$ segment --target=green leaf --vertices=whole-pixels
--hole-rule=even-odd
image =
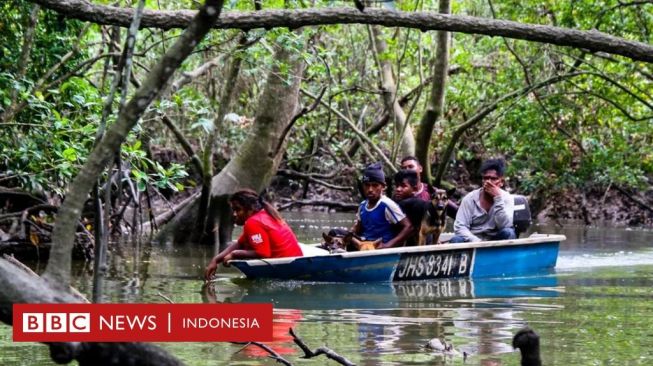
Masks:
[[[64,150],[62,154],[65,159],[71,161],[76,161],[77,159],[77,151],[73,148],[68,148]]]
[[[138,180],[137,183],[137,187],[138,191],[142,192],[146,190],[147,188],[146,182],[142,180]]]

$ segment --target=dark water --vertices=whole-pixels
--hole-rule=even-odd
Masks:
[[[338,284],[282,283],[242,280],[234,270],[220,268],[220,278],[213,287],[203,291],[200,276],[214,249],[188,246],[143,245],[137,248],[127,245],[114,248],[106,288],[106,302],[166,302],[160,293],[176,302],[272,302],[275,307],[275,342],[268,344],[295,365],[322,365],[335,363],[322,357],[305,360],[286,332],[292,326],[310,347],[327,346],[360,365],[519,365],[519,356],[510,346],[512,335],[527,324],[541,335],[543,365],[653,365],[653,230],[581,226],[569,224],[562,228],[551,226],[537,226],[532,229],[542,233],[563,233],[568,239],[562,244],[556,270],[547,276],[478,281],[458,280],[387,284]],[[162,345],[190,365],[277,365],[264,352],[252,347],[244,348],[226,343],[167,343]],[[3,365],[50,365],[46,347],[39,345],[11,342],[11,328],[0,325],[0,359]],[[321,232],[331,227],[350,227],[351,214],[285,214],[302,242],[317,242]],[[423,345],[435,337],[451,342],[459,353],[469,355],[465,361],[462,355],[444,356],[425,349]],[[80,262],[76,268],[76,286],[90,297],[92,278],[91,271]]]

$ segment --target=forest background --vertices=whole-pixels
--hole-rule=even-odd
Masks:
[[[300,1],[236,2],[208,1],[204,8],[194,1],[89,2],[80,0],[9,0],[0,5],[0,204],[0,242],[37,248],[54,242],[43,280],[25,277],[4,259],[0,261],[1,303],[73,301],[60,293],[70,282],[70,249],[75,241],[101,272],[109,236],[155,234],[157,240],[227,241],[232,227],[225,197],[239,188],[268,189],[268,196],[282,208],[302,206],[350,209],[360,200],[356,181],[363,166],[381,160],[390,176],[404,155],[416,155],[425,167],[424,179],[434,185],[457,189],[458,197],[474,187],[481,160],[499,155],[507,160],[510,189],[529,196],[535,213],[542,219],[582,219],[586,224],[607,221],[627,225],[650,225],[653,221],[653,147],[652,48],[653,1],[506,1],[372,2]]]
[[[485,35],[384,27],[377,24],[328,24],[311,27],[253,27],[250,23],[210,33],[200,42],[133,127],[98,185],[99,203],[112,202],[106,213],[115,232],[134,232],[137,222],[147,221],[181,201],[199,216],[206,234],[221,223],[221,198],[239,186],[270,188],[268,194],[283,209],[300,206],[352,209],[360,199],[356,179],[362,167],[373,161],[383,161],[390,176],[403,156],[416,155],[425,167],[424,179],[434,185],[457,189],[456,198],[475,187],[480,161],[497,155],[507,159],[510,189],[529,196],[534,213],[541,219],[580,219],[589,224],[604,221],[628,225],[646,225],[652,222],[653,131],[650,64],[592,49],[574,48]],[[157,1],[112,5],[133,6],[140,11],[109,16],[104,10],[86,18],[52,7],[53,1],[11,1],[1,7],[0,136],[0,182],[4,212],[15,212],[37,204],[52,205],[33,211],[47,217],[59,206],[68,187],[98,141],[154,65],[181,35],[178,10],[198,8],[198,3],[185,1]],[[367,8],[381,25],[387,12],[437,11],[441,13],[576,29],[594,30],[645,44],[651,43],[651,1],[555,4],[551,2],[471,1],[430,3],[408,1],[369,3]],[[276,9],[309,9],[319,13],[354,3],[278,2],[232,2],[224,5],[227,12]],[[139,19],[143,7],[164,14],[163,20],[137,31]],[[255,144],[271,144],[268,162],[261,163]],[[89,200],[82,215],[89,223],[96,215]],[[178,238],[179,220],[166,235]],[[237,181],[211,178],[239,174]],[[502,34],[501,25],[485,34]],[[283,101],[275,99],[277,91],[287,96]],[[84,1],[68,1],[66,6],[77,6]]]

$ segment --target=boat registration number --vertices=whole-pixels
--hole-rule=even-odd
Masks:
[[[412,280],[425,279],[448,278],[465,277],[469,276],[472,264],[473,250],[469,249],[444,252],[418,253],[406,253],[402,254],[394,275],[394,280]]]

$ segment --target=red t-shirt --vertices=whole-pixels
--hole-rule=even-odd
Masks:
[[[278,221],[263,209],[246,219],[242,234],[237,242],[248,249],[254,250],[261,258],[273,258],[302,256],[302,251],[294,234],[288,225],[284,222]]]

